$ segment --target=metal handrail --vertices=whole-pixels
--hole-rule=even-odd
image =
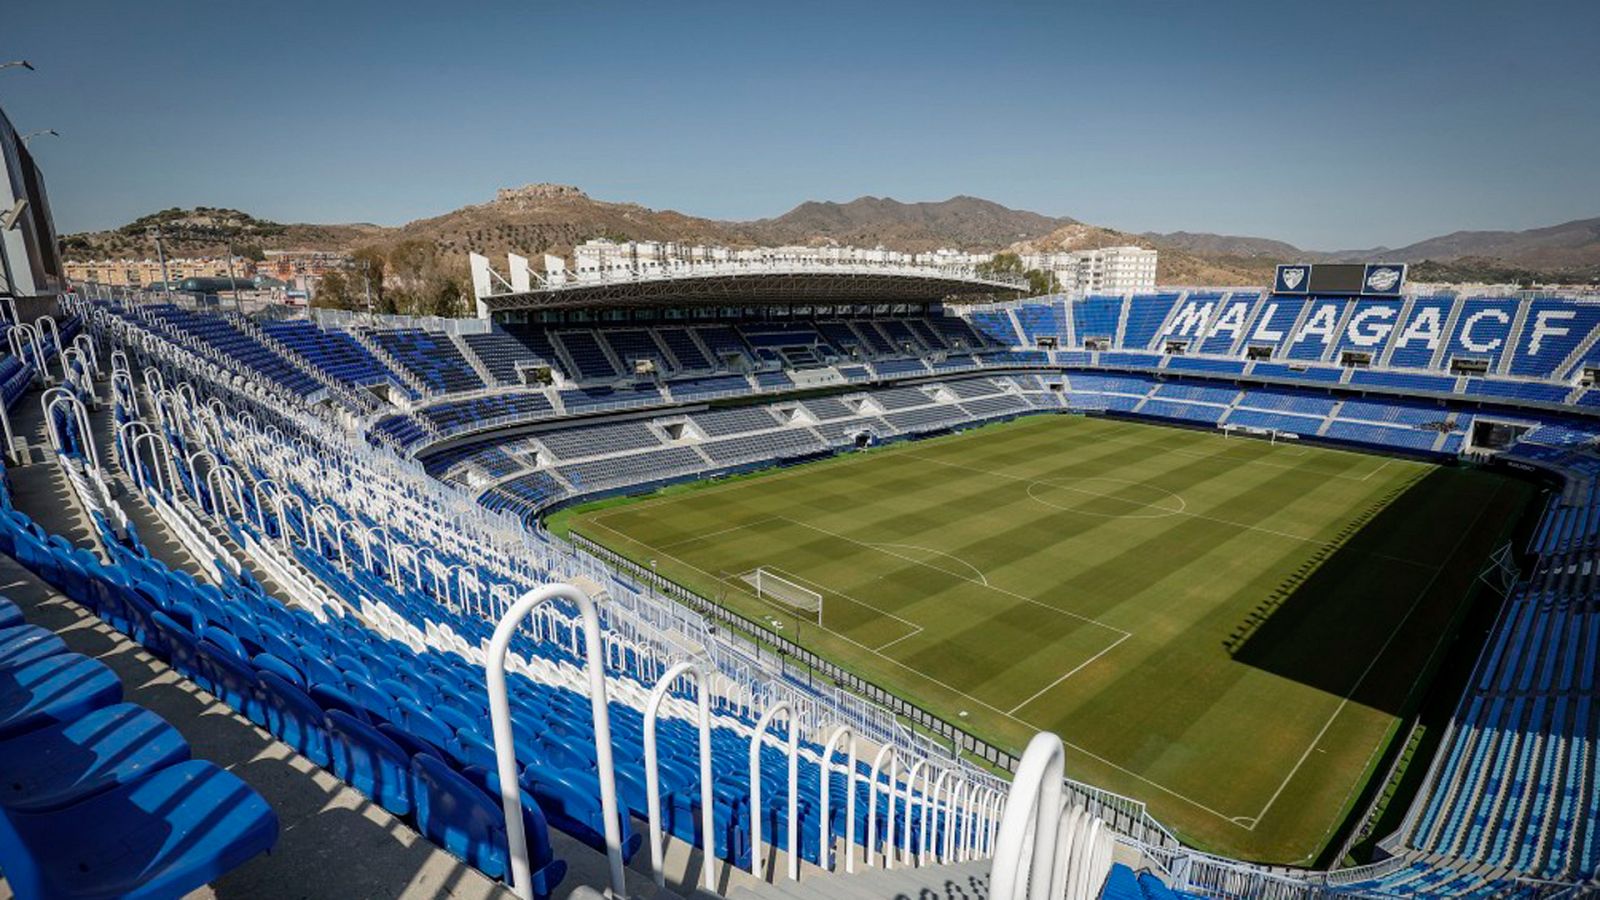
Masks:
[[[1043,863],[1046,872],[1053,872],[1062,803],[1065,751],[1061,738],[1049,732],[1041,732],[1030,741],[1013,779],[1010,802],[999,833],[990,880],[990,897],[999,900],[1053,900],[1060,895],[1051,891],[1048,878],[1031,877]]]
[[[698,727],[699,742],[703,888],[714,893],[716,886],[712,862],[715,857],[713,791],[712,780],[709,691],[701,669],[692,662],[681,662],[669,668],[661,677],[649,698],[644,715],[644,744],[648,818],[652,873],[658,887],[665,886],[662,841],[660,785],[657,740],[657,722],[660,706],[674,683],[683,677],[692,676],[696,682],[698,698]]]
[[[751,874],[764,880],[764,872],[761,822],[763,817],[761,801],[760,752],[764,737],[773,719],[781,713],[788,717],[788,775],[789,785],[786,830],[788,853],[788,876],[790,880],[798,880],[799,867],[798,828],[798,756],[799,724],[788,701],[784,700],[771,705],[760,719],[750,739],[749,752],[751,858]]]
[[[832,869],[833,847],[835,842],[830,828],[829,800],[834,748],[841,738],[850,738],[846,774],[846,829],[845,872],[854,873],[855,847],[856,797],[854,787],[857,776],[857,760],[858,744],[853,730],[847,724],[838,727],[823,745],[821,760],[821,772],[819,788],[819,866],[826,871]]]
[[[598,609],[587,593],[572,585],[552,584],[526,592],[511,606],[494,631],[485,660],[486,676],[500,793],[504,812],[513,891],[523,900],[533,900],[533,886],[523,818],[506,679],[506,658],[511,640],[521,624],[535,608],[557,598],[576,605],[582,617],[599,786],[612,897],[627,897],[624,871],[603,651]]]
[[[879,777],[885,757],[889,758],[887,798],[888,796],[888,812],[883,843],[883,868],[893,870],[895,817],[896,769],[898,765],[898,755],[893,744],[885,744],[880,748],[873,761],[869,775],[866,863],[869,868],[874,866],[875,850],[878,842],[877,831],[877,802]]]

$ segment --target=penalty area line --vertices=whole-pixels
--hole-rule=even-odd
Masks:
[[[924,680],[1033,731],[1044,730],[1041,726],[1023,719],[878,650],[825,626],[815,626],[841,640],[877,657],[917,678]],[[1063,745],[1100,764],[1134,779],[1234,827],[1245,829],[1236,816],[1230,816],[1180,792],[1123,766],[1080,745],[1064,739]],[[743,584],[729,582],[734,576],[719,576],[669,554],[663,554],[719,583],[728,584],[745,596],[754,597]],[[648,549],[650,545],[640,542],[601,522],[595,521],[595,525]],[[1095,623],[1112,630],[1122,631],[1099,623]]]
[[[1008,715],[1014,714],[1018,711],[1068,679],[1118,646],[1133,635],[1125,633],[1097,653],[1082,662],[1009,710]]]
[[[983,588],[1019,601],[1043,608],[1063,616],[1075,619],[1087,624],[1123,635],[1129,636],[1130,632],[1076,612],[1052,605],[1013,591],[953,572],[920,559],[885,549],[888,545],[865,542],[825,528],[785,516],[785,520],[797,526],[907,562]]]

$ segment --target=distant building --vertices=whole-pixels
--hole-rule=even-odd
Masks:
[[[158,284],[163,281],[162,262],[156,258],[110,258],[97,260],[69,260],[64,265],[67,278],[76,283],[91,282],[116,286],[135,287]],[[233,278],[248,284],[256,274],[256,263],[244,257],[183,257],[173,257],[166,260],[166,278],[175,283],[191,278]]]
[[[1158,251],[1131,246],[1113,247],[1047,253],[1021,254],[1021,261],[1026,269],[1052,272],[1065,292],[1086,294],[1099,293],[1116,293],[1152,289],[1156,286]]]
[[[308,250],[265,250],[264,254],[265,259],[255,264],[255,273],[282,283],[295,291],[304,292],[314,292],[318,283],[329,272],[348,269],[351,259],[348,255],[336,252]]]
[[[574,271],[581,278],[607,272],[648,272],[680,265],[725,262],[805,263],[935,265],[974,265],[991,260],[992,254],[976,254],[947,248],[925,253],[909,253],[881,248],[862,248],[836,245],[814,246],[793,245],[773,247],[734,248],[722,246],[690,245],[673,242],[635,241],[618,242],[605,239],[592,239],[575,247],[573,253]]]

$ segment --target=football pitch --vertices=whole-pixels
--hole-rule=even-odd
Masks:
[[[1489,554],[1504,542],[1537,489],[1524,482],[1479,470],[1105,419],[1049,415],[743,477],[670,488],[652,497],[606,501],[558,514],[552,526],[572,529],[783,633],[844,667],[1013,752],[1041,728],[1058,732],[1068,745],[1068,775],[1146,801],[1155,816],[1196,846],[1263,862],[1308,863],[1327,845],[1447,648],[1466,597]],[[822,623],[758,600],[744,576],[759,566],[823,595]]]

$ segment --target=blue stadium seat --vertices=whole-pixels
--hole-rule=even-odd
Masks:
[[[210,882],[253,857],[274,847],[279,829],[276,816],[260,795],[237,777],[208,762],[191,760],[166,767],[142,780],[118,786],[61,809],[43,812],[6,811],[0,815],[0,865],[8,884],[19,898],[160,898],[181,896]]]
[[[77,654],[62,653],[16,666],[0,668],[0,739],[13,737],[40,727],[76,720],[98,708],[117,702],[123,693],[121,683],[110,669],[98,661]]]
[[[332,768],[335,775],[372,799],[385,809],[398,816],[407,816],[411,810],[409,757],[404,750],[370,724],[343,710],[333,709],[326,713]]]
[[[1072,316],[1079,345],[1092,338],[1110,340],[1115,337],[1123,303],[1123,298],[1119,296],[1092,296],[1071,301]]]
[[[25,619],[20,609],[8,598],[0,594],[0,628],[8,628],[23,624]]]
[[[1129,302],[1127,318],[1122,339],[1122,346],[1129,349],[1150,349],[1149,346],[1179,298],[1179,294],[1169,293],[1134,295]]]
[[[325,712],[300,687],[272,672],[263,670],[259,673],[258,680],[263,716],[268,730],[276,737],[318,766],[328,767],[331,761]]]
[[[48,630],[37,626],[24,624],[0,630],[0,668],[17,666],[61,653],[66,652],[66,644],[61,638]]]
[[[1133,871],[1126,864],[1114,863],[1100,894],[1101,900],[1144,900],[1145,896]]]
[[[0,780],[0,809],[32,812],[58,809],[121,785],[136,782],[163,768],[190,759],[189,747],[176,730],[157,714],[136,705],[123,703],[100,708],[72,721],[46,727],[0,741],[0,771],[7,773]]]
[[[604,851],[604,819],[601,808],[598,777],[587,771],[529,766],[521,773],[522,785],[533,796],[551,824],[597,850]],[[642,836],[633,831],[628,816],[619,812],[624,860],[630,859],[642,844]]]
[[[465,860],[491,878],[509,879],[504,813],[497,795],[493,796],[437,758],[421,754],[411,762],[412,789],[417,827],[424,836]],[[540,898],[547,898],[565,877],[566,863],[555,858],[549,842],[547,826],[536,803],[524,792],[523,801],[524,824],[534,895]]]

